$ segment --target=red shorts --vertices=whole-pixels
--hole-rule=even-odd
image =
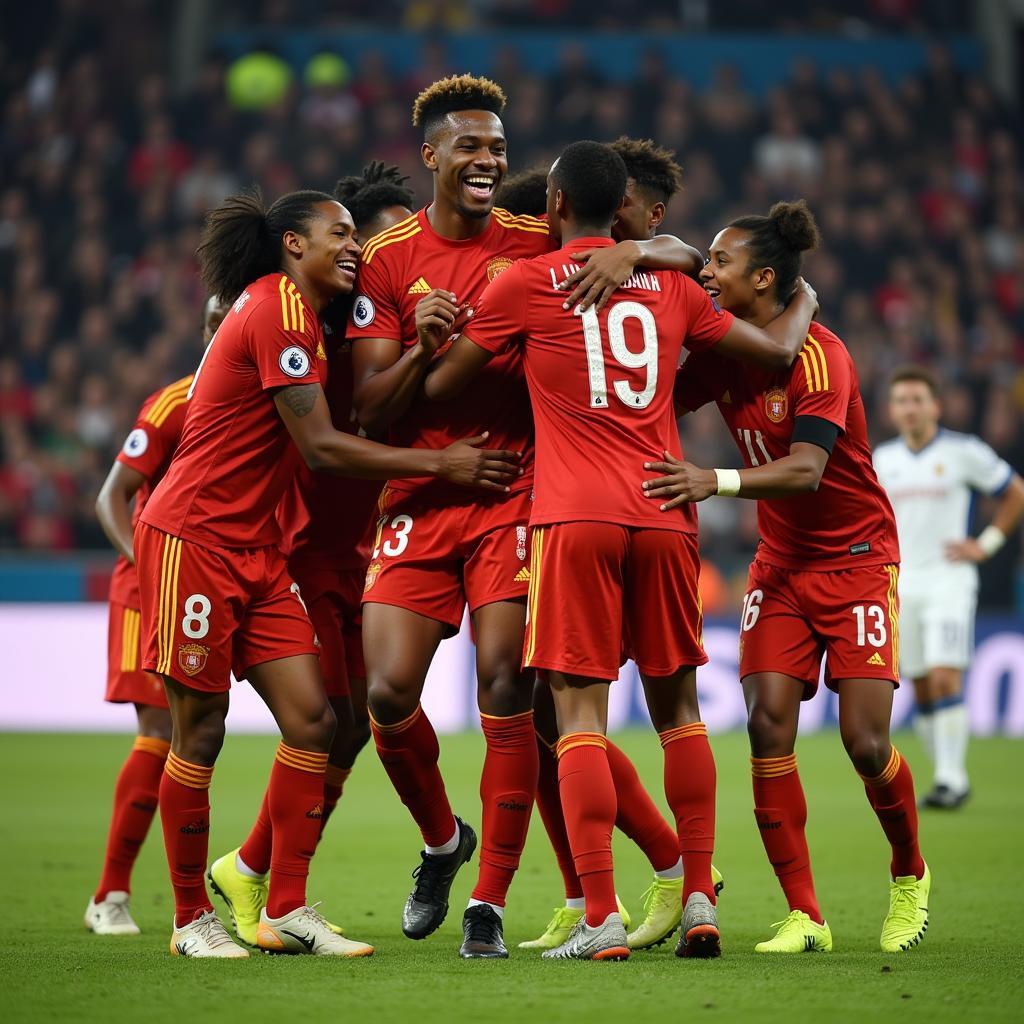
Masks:
[[[285,657],[318,653],[314,631],[277,546],[248,549],[210,548],[179,539],[141,522],[134,533],[141,594],[143,668],[170,677],[192,689],[220,693],[230,688],[230,673],[243,680],[251,667]]]
[[[740,632],[740,677],[766,672],[782,673],[805,683],[804,699],[809,699],[817,689],[822,656],[826,655],[826,685],[835,691],[834,680],[873,678],[886,679],[899,686],[898,565],[880,565],[834,571],[798,571],[773,567],[756,560],[750,566]]]
[[[113,601],[109,605],[108,634],[108,667],[105,700],[114,703],[129,703],[152,706],[166,709],[168,705],[162,681],[142,669],[142,656],[140,639],[141,615],[139,610]]]
[[[365,569],[338,570],[293,559],[288,561],[288,572],[297,585],[320,644],[320,666],[326,692],[329,698],[350,696],[350,678],[365,679],[366,673],[362,647],[361,598],[366,574]]]
[[[378,603],[398,606],[447,624],[453,633],[458,632],[467,603],[470,611],[494,602],[526,598],[528,586],[528,527],[533,492],[525,490],[501,500],[437,508],[416,503],[414,496],[389,500],[388,490],[383,496],[372,557],[366,573],[363,603]]]
[[[623,661],[632,657],[644,675],[665,677],[683,666],[698,666],[709,660],[701,644],[702,618],[698,594],[699,560],[696,536],[676,531],[627,527],[597,522],[577,522],[534,527],[532,543],[531,580],[523,664],[527,667],[552,670],[597,679],[614,680]]]

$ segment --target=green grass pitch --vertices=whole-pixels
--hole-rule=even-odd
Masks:
[[[418,834],[391,790],[372,749],[364,752],[313,865],[310,893],[349,933],[376,945],[375,957],[353,962],[260,956],[234,963],[183,961],[167,954],[171,903],[158,820],[139,859],[132,908],[145,934],[137,938],[99,938],[82,929],[82,913],[99,871],[114,775],[131,741],[126,736],[3,736],[0,740],[0,775],[5,789],[0,827],[4,923],[0,951],[0,987],[5,1021],[145,1022],[318,1021],[654,1021],[1021,1020],[1024,1013],[1024,902],[1020,880],[1024,834],[1024,744],[1000,739],[975,742],[971,754],[975,798],[959,815],[922,814],[922,844],[934,874],[930,928],[922,946],[906,955],[884,955],[876,945],[887,902],[887,848],[834,732],[802,739],[798,752],[810,810],[809,835],[819,895],[833,931],[836,953],[776,959],[756,956],[751,948],[786,911],[752,821],[746,739],[737,733],[712,739],[719,768],[717,863],[727,880],[719,906],[725,953],[717,962],[676,960],[672,943],[619,964],[550,964],[513,947],[538,933],[561,896],[560,880],[537,815],[506,915],[508,962],[461,962],[457,956],[462,911],[474,871],[466,867],[456,881],[448,920],[435,936],[415,944],[401,936],[398,920],[418,853]],[[270,737],[229,737],[214,777],[212,855],[238,844],[255,813],[276,742]],[[454,808],[478,824],[477,784],[483,743],[476,734],[442,738],[442,762]],[[617,890],[635,914],[650,873],[638,851],[616,838]],[[660,750],[653,734],[632,730],[620,738],[651,788],[660,795]],[[927,779],[922,754],[911,736],[897,740],[923,780]]]

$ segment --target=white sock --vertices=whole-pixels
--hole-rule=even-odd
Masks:
[[[578,898],[566,898],[565,905],[567,908],[580,911],[585,910],[585,897],[580,897]]]
[[[926,708],[918,705],[915,709],[913,721],[914,730],[928,757],[934,765],[936,756],[935,731],[935,722],[933,709],[929,704]]]
[[[667,869],[659,871],[655,871],[655,877],[662,879],[681,879],[683,876],[683,867],[681,855],[676,864]]]
[[[453,835],[450,840],[440,846],[435,846],[425,845],[425,853],[432,855],[445,855],[453,853],[457,849],[460,838],[460,830],[457,822],[455,828]]]
[[[966,756],[969,733],[969,724],[966,706],[960,698],[956,698],[954,703],[944,704],[933,711],[935,738],[935,774],[936,784],[944,784],[957,793],[965,792],[969,786],[966,765]]]
[[[239,852],[235,857],[236,864],[236,868],[239,872],[247,877],[259,880],[263,880],[267,875],[264,873],[258,873],[247,865],[242,859]]]
[[[493,903],[470,898],[467,904],[467,909],[480,905],[489,906],[502,920],[504,915],[504,908]]]

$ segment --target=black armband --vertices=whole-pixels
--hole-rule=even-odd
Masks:
[[[791,443],[809,443],[817,445],[831,455],[834,446],[840,432],[840,428],[832,422],[820,417],[810,415],[796,416],[795,424],[791,438]]]

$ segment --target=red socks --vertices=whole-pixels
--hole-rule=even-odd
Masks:
[[[816,896],[805,833],[807,808],[794,754],[773,758],[751,758],[755,818],[765,850],[786,897],[790,910],[801,910],[817,923],[823,922]]]
[[[559,787],[566,828],[573,852],[575,866],[586,900],[586,919],[590,926],[602,924],[609,914],[617,911],[614,886],[611,837],[617,809],[615,789],[608,761],[606,737],[599,733],[580,732],[563,735],[557,745]]]
[[[159,789],[159,805],[172,886],[174,893],[176,926],[181,927],[191,922],[198,914],[212,909],[205,887],[204,874],[207,865],[209,818],[209,789],[213,768],[192,764],[181,759],[172,752],[167,757]]]
[[[683,903],[694,892],[703,892],[714,905],[716,900],[711,877],[711,861],[714,844],[716,780],[716,769],[704,722],[697,722],[661,732],[659,736],[664,750],[664,780],[666,797],[675,819],[684,872]]]
[[[879,776],[869,779],[862,776],[868,799],[892,848],[891,877],[912,876],[919,879],[924,875],[924,865],[918,842],[918,822],[912,774],[908,765],[893,746],[887,766]]]
[[[170,743],[160,739],[138,736],[118,776],[115,788],[113,813],[111,819],[103,871],[94,898],[96,902],[101,902],[109,891],[130,891],[131,874],[136,858],[149,829],[158,805],[158,794],[165,761],[170,749]]]
[[[239,850],[239,857],[250,870],[259,875],[266,875],[271,865],[273,837],[273,831],[268,803],[268,790],[265,794],[257,818],[252,830]],[[323,792],[322,814],[320,818],[320,829],[318,839],[322,837],[324,828],[339,799],[351,769],[343,769],[327,764]]]
[[[562,808],[558,774],[558,761],[554,751],[538,734],[536,738],[539,756],[539,771],[536,801],[546,831],[563,878],[566,900],[583,898],[583,891],[576,871]]]
[[[399,797],[409,810],[421,831],[425,844],[429,846],[442,846],[450,840],[456,831],[456,825],[438,766],[439,748],[436,735],[420,705],[407,719],[393,725],[382,725],[371,717],[370,722],[379,757]]]
[[[609,740],[607,744],[607,756],[616,792],[618,810],[615,826],[634,842],[646,855],[654,871],[664,871],[675,866],[680,856],[678,837],[662,815],[643,785],[633,764],[621,750]]]
[[[268,917],[278,918],[306,904],[306,885],[310,861],[318,843],[323,812],[324,776],[329,755],[294,749],[281,742],[277,751],[266,794],[266,803],[270,816],[273,836],[268,899],[266,911]]]
[[[342,768],[328,763],[326,771],[324,785],[324,801],[320,835],[322,837],[324,829],[342,794],[345,783],[351,773],[351,768]]]
[[[537,785],[539,767],[532,711],[509,717],[480,716],[487,746],[480,786],[480,792],[483,809],[479,874],[471,898],[504,907],[509,886],[518,867],[526,838]]]

